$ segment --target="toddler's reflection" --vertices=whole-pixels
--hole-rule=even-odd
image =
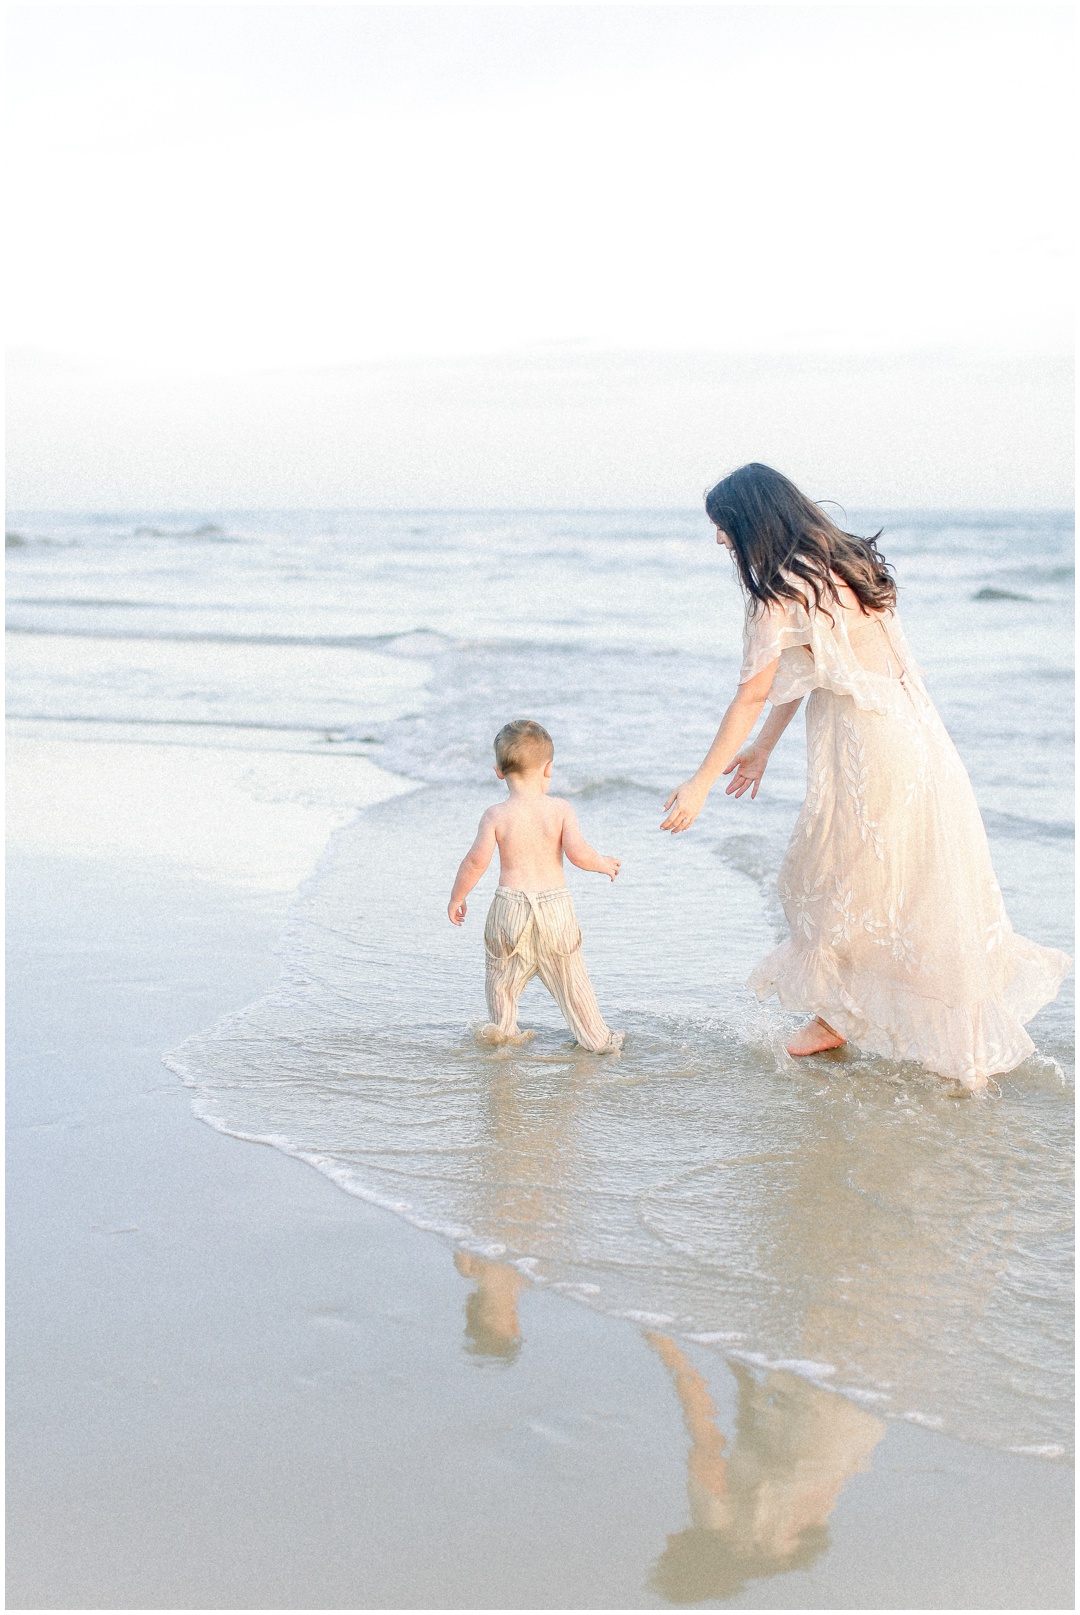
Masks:
[[[688,1461],[688,1491],[693,1527],[671,1536],[652,1573],[656,1590],[672,1604],[733,1597],[745,1581],[809,1565],[828,1545],[827,1521],[845,1484],[855,1474],[868,1468],[870,1455],[886,1432],[883,1422],[838,1395],[824,1391],[787,1371],[771,1370],[760,1381],[744,1366],[729,1363],[738,1385],[735,1439],[730,1451],[716,1423],[716,1409],[703,1378],[670,1338],[650,1333],[644,1336],[671,1372],[692,1443]]]
[[[454,1257],[455,1267],[463,1277],[475,1280],[478,1287],[466,1298],[465,1309],[466,1316],[465,1333],[470,1343],[466,1349],[473,1355],[500,1360],[508,1364],[515,1360],[520,1350],[521,1334],[517,1308],[517,1297],[527,1280],[508,1264],[493,1261],[459,1250]]]

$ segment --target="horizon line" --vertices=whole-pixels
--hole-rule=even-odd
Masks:
[[[670,515],[705,514],[699,505],[445,505],[253,505],[178,504],[172,505],[106,506],[7,506],[7,516],[91,516],[103,519],[155,515],[433,515]],[[871,513],[875,515],[972,516],[1042,515],[1075,516],[1075,505],[897,505],[869,502],[838,507],[856,513]],[[839,501],[823,498],[818,503],[836,506]]]

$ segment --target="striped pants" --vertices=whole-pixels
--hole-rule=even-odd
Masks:
[[[622,1034],[613,1034],[603,1020],[581,953],[581,936],[569,891],[565,887],[531,894],[500,886],[496,890],[485,925],[487,1006],[492,1021],[480,1034],[493,1042],[519,1039],[516,1008],[525,985],[537,974],[556,1002],[579,1045],[593,1052],[610,1052],[622,1045]]]

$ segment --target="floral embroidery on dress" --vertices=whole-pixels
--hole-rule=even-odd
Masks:
[[[865,912],[861,917],[856,910],[853,889],[849,886],[845,890],[845,883],[838,877],[834,877],[835,894],[832,900],[832,907],[838,917],[830,931],[830,939],[834,947],[843,942],[850,943],[867,918]]]
[[[800,890],[793,890],[789,881],[783,880],[778,883],[778,889],[786,905],[790,904],[789,920],[795,930],[800,931],[809,940],[813,940],[816,922],[811,907],[821,901],[823,894],[819,891],[825,876],[820,876],[812,883],[805,877]]]
[[[918,769],[914,777],[907,781],[903,803],[905,809],[912,807],[920,797],[924,796],[929,786],[930,774],[925,755],[920,757]]]
[[[914,934],[914,923],[904,914],[905,890],[901,887],[889,905],[886,918],[877,918],[871,909],[864,911],[861,922],[862,930],[873,937],[875,945],[888,949],[894,959],[909,971],[913,969],[918,959]],[[925,961],[922,967],[924,973],[932,975],[933,969]]]
[[[817,760],[816,767],[812,760],[808,759],[807,793],[802,813],[805,820],[804,827],[804,835],[809,836],[814,832],[817,816],[823,807],[831,776],[828,761]]]
[[[889,905],[887,922],[881,922],[880,928],[885,934],[877,937],[878,945],[889,949],[894,959],[910,972],[916,961],[916,951],[913,932],[913,924],[904,915],[904,891],[901,887],[894,902]]]
[[[866,797],[869,781],[869,771],[865,755],[865,748],[856,725],[846,714],[842,721],[845,734],[844,754],[842,768],[854,809],[854,813],[861,840],[870,845],[879,861],[884,859],[884,852],[878,824],[869,819]]]
[[[915,752],[914,772],[906,780],[902,807],[907,811],[925,796],[931,781],[932,773],[925,732],[909,700],[905,700],[900,709],[902,723]]]

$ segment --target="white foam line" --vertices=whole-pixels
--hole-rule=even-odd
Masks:
[[[890,1398],[887,1392],[870,1390],[857,1387],[837,1387],[830,1387],[850,1400],[862,1404],[875,1407],[888,1402]]]
[[[1030,1456],[1051,1459],[1062,1458],[1066,1456],[1066,1450],[1063,1446],[1054,1444],[1009,1446],[1006,1450],[1017,1455]]]
[[[812,1360],[794,1359],[773,1359],[760,1353],[739,1350],[729,1353],[732,1357],[751,1366],[770,1371],[786,1371],[813,1382],[830,1378],[837,1373],[835,1365],[818,1363]]]
[[[936,1415],[929,1415],[916,1411],[907,1411],[897,1416],[903,1421],[918,1425],[931,1430],[939,1430],[943,1428],[944,1421]]]

